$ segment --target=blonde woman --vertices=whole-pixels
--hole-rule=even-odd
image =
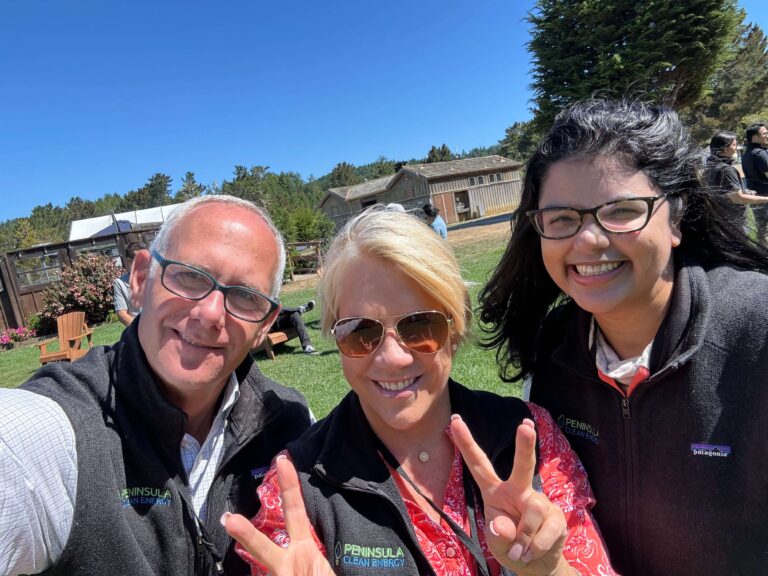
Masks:
[[[454,354],[466,336],[471,315],[468,295],[450,246],[419,220],[401,213],[373,209],[354,218],[335,239],[329,251],[320,288],[323,330],[336,340],[345,377],[352,390],[332,412],[287,449],[287,455],[280,456],[258,491],[262,506],[253,526],[241,517],[224,517],[225,528],[242,543],[241,555],[253,565],[253,574],[283,574],[494,575],[514,573],[523,575],[613,574],[588,510],[594,503],[583,469],[546,411],[518,400],[467,389],[449,378]]]

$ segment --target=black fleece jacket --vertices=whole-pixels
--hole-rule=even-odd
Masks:
[[[593,510],[616,570],[624,576],[660,576],[695,575],[724,576],[765,574],[768,569],[768,293],[768,275],[721,266],[708,271],[691,262],[676,262],[676,280],[670,309],[653,343],[650,376],[627,398],[597,377],[594,352],[587,347],[591,316],[570,302],[547,317],[532,383],[531,400],[549,410],[563,430],[586,469],[598,503]]]
[[[22,388],[54,399],[66,413],[75,432],[78,466],[76,501],[72,529],[61,558],[44,574],[79,575],[196,575],[249,573],[247,568],[234,553],[232,543],[218,521],[222,513],[227,510],[251,516],[259,509],[255,489],[274,455],[309,426],[309,414],[303,396],[264,377],[250,357],[236,370],[241,393],[229,416],[223,455],[207,498],[207,521],[203,524],[195,514],[180,451],[187,415],[164,399],[138,340],[136,320],[113,347],[96,347],[77,363],[54,363],[41,368]]]
[[[413,576],[435,574],[420,548],[407,511],[394,480],[378,453],[380,444],[365,418],[357,395],[351,391],[326,418],[319,422],[297,441],[289,444],[288,449],[298,471],[309,519],[326,548],[328,559],[337,574],[348,576],[361,575]],[[512,469],[516,431],[523,418],[533,418],[524,402],[516,398],[503,398],[491,393],[471,390],[449,380],[452,411],[461,415],[479,445],[483,448],[500,476],[506,478]],[[541,488],[538,473],[533,481]]]

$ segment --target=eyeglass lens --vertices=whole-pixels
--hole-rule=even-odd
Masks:
[[[168,290],[180,296],[191,299],[202,299],[210,293],[215,285],[213,278],[194,268],[178,263],[167,263],[162,278],[163,284]],[[271,302],[261,294],[243,287],[228,287],[225,291],[225,307],[232,314],[246,320],[259,321],[265,318],[273,307]]]
[[[439,312],[418,312],[399,319],[395,328],[401,343],[412,351],[427,354],[435,353],[445,345],[450,331],[449,322],[445,315]],[[334,335],[339,349],[345,356],[357,358],[368,356],[374,352],[382,342],[385,331],[385,325],[378,320],[369,318],[350,318],[339,321],[334,327]]]
[[[635,199],[628,199],[602,205],[597,211],[597,220],[607,230],[613,232],[629,232],[641,229],[647,222],[650,206],[645,200]],[[581,216],[577,210],[569,208],[545,210],[536,214],[536,223],[543,235],[554,238],[571,236],[577,232],[581,224]]]

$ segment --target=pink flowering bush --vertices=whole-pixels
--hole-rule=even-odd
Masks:
[[[103,322],[113,307],[113,280],[123,273],[122,268],[114,264],[111,258],[97,254],[86,254],[77,258],[72,265],[63,269],[60,276],[60,281],[54,284],[42,294],[43,305],[39,312],[42,320],[53,320],[64,313],[72,311],[85,311],[88,324]]]
[[[15,343],[21,342],[36,337],[36,330],[24,327],[18,328],[10,328],[0,331],[0,346],[6,347],[10,347]]]

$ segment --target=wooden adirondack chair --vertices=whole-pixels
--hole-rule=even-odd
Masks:
[[[86,354],[92,345],[92,338],[93,330],[88,328],[85,322],[85,313],[80,311],[66,313],[57,318],[58,337],[39,343],[40,353],[40,364],[56,361],[73,361]],[[57,341],[59,345],[59,351],[48,352],[47,346]],[[87,347],[83,349],[82,344],[83,337],[87,339]]]

